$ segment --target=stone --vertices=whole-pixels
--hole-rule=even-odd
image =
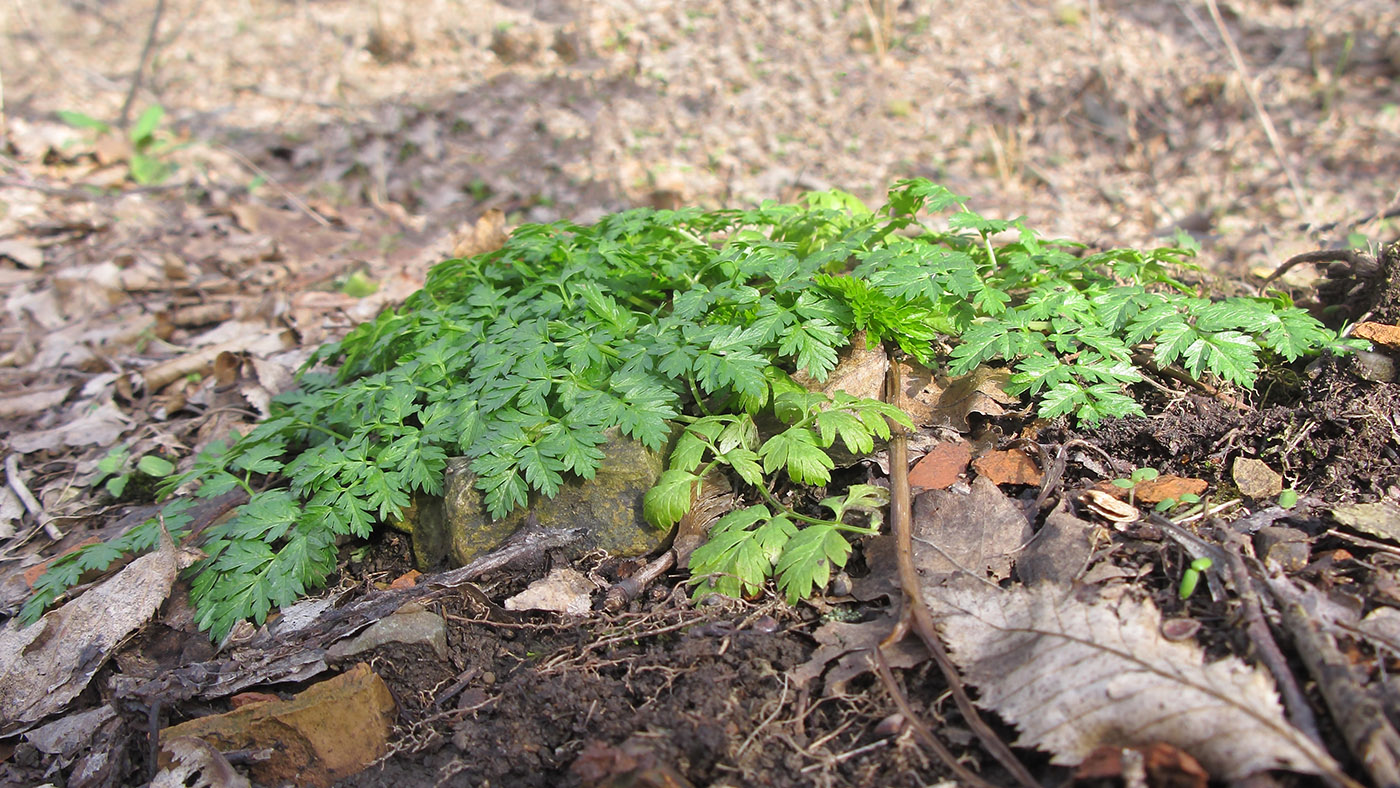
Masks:
[[[490,519],[467,458],[450,458],[445,472],[444,493],[442,499],[419,499],[404,521],[394,525],[411,533],[417,565],[425,571],[445,559],[453,565],[464,565],[500,546],[523,525],[530,514],[541,528],[583,528],[583,535],[573,546],[579,553],[600,550],[616,556],[635,556],[649,553],[660,545],[667,533],[646,523],[642,513],[642,499],[664,471],[665,455],[611,430],[608,441],[599,447],[605,455],[592,480],[568,479],[552,500],[533,492],[527,509],[518,509],[497,522]]]
[[[248,765],[253,779],[259,784],[307,786],[325,788],[363,770],[388,751],[389,739],[396,713],[396,704],[386,684],[362,662],[344,674],[316,684],[288,700],[251,704],[227,713],[200,718],[163,729],[159,737],[163,743],[189,736],[203,740],[222,752],[242,750],[260,754]],[[172,762],[171,753],[161,752],[161,768],[168,768]]]
[[[376,622],[351,640],[338,642],[329,649],[327,656],[336,659],[357,655],[389,643],[407,644],[422,644],[429,647],[445,662],[449,657],[446,636],[446,625],[442,617],[411,603],[398,611]]]
[[[1266,562],[1273,561],[1286,571],[1297,571],[1306,567],[1310,558],[1309,536],[1304,532],[1297,529],[1279,526],[1266,526],[1254,534],[1254,542],[1257,555]]]
[[[1241,494],[1250,499],[1266,499],[1276,497],[1283,489],[1283,477],[1262,461],[1253,458],[1237,457],[1232,466],[1232,477]]]

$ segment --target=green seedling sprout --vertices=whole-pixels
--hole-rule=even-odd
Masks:
[[[1128,491],[1129,495],[1128,503],[1133,506],[1136,488],[1139,483],[1155,480],[1160,474],[1155,468],[1145,467],[1134,470],[1129,477],[1116,479],[1110,482],[1115,486]]]
[[[1199,582],[1201,574],[1212,566],[1213,562],[1210,558],[1203,558],[1194,559],[1184,572],[1179,587],[1179,598],[1184,601],[1193,594]]]

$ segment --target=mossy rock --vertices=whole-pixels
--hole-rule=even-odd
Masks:
[[[665,455],[648,449],[638,442],[610,430],[608,441],[600,447],[605,455],[592,480],[572,479],[563,484],[554,499],[534,494],[527,509],[518,509],[500,521],[491,521],[466,458],[450,458],[445,472],[444,495],[440,498],[420,498],[396,527],[412,534],[416,562],[423,571],[445,561],[455,566],[464,565],[499,546],[522,526],[531,512],[543,528],[583,527],[583,535],[573,546],[578,553],[600,549],[612,555],[633,556],[650,552],[660,545],[667,533],[648,524],[641,513],[644,494],[657,482],[665,466]]]

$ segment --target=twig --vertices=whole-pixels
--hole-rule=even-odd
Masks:
[[[1279,604],[1283,625],[1290,635],[1299,655],[1313,678],[1350,750],[1377,785],[1393,788],[1400,785],[1400,734],[1390,723],[1376,693],[1367,692],[1359,680],[1349,660],[1304,606],[1302,594],[1286,577],[1265,577],[1268,588]],[[1361,784],[1341,773],[1327,776],[1349,788]]]
[[[25,508],[41,525],[50,539],[57,541],[64,536],[53,524],[53,519],[47,515],[42,506],[24,483],[19,474],[17,453],[6,456],[5,467],[7,484],[10,488],[21,501]]]
[[[1244,607],[1246,631],[1260,659],[1273,675],[1281,693],[1293,725],[1322,749],[1326,749],[1318,730],[1315,715],[1298,684],[1269,628],[1259,595],[1253,584],[1253,580],[1242,556],[1243,535],[1232,528],[1220,527],[1217,531],[1225,545],[1225,555],[1229,581]]]
[[[294,206],[323,227],[330,228],[331,224],[328,220],[313,209],[271,175],[238,151],[220,143],[215,143],[214,146],[232,156],[241,164],[253,172],[282,193]]]
[[[1379,264],[1371,255],[1348,249],[1328,249],[1302,253],[1289,258],[1269,275],[1261,284],[1261,288],[1277,279],[1299,264],[1332,262],[1343,263],[1358,277],[1374,276],[1379,270]]]
[[[127,129],[130,119],[130,112],[136,96],[142,85],[147,67],[153,50],[158,31],[159,25],[165,9],[165,0],[157,0],[156,6],[131,84],[119,113],[118,128]]]
[[[967,695],[958,672],[937,634],[929,608],[924,602],[913,560],[910,486],[908,478],[908,434],[900,424],[892,424],[889,451],[891,491],[890,517],[895,537],[900,583],[906,597],[900,623],[880,647],[894,645],[907,634],[911,622],[942,673],[964,719],[990,753],[1025,788],[1038,788],[1039,784],[1009,748],[984,721]],[[886,380],[886,398],[898,408],[903,390],[901,363],[887,347],[890,359]],[[906,717],[913,722],[912,712],[906,712]]]
[[[1287,161],[1274,125],[1258,94],[1247,71],[1241,55],[1223,20],[1215,0],[1206,0],[1206,4],[1216,28],[1224,43],[1274,153],[1289,183],[1292,192],[1301,214],[1305,215],[1308,209],[1303,190],[1292,168]]]
[[[894,679],[892,672],[880,649],[872,649],[874,663],[878,674],[894,702],[917,737],[938,756],[943,763],[963,782],[981,788],[995,788],[992,784],[972,772],[960,763],[955,756],[932,732],[918,717]]]

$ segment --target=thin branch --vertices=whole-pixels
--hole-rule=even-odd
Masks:
[[[159,25],[165,10],[165,0],[157,0],[156,6],[132,81],[120,111],[117,126],[125,130],[129,123],[131,111],[136,95],[140,90],[153,50],[158,31]]]
[[[1222,18],[1215,0],[1206,0],[1206,4],[1216,28],[1224,43],[1274,153],[1288,181],[1301,215],[1305,216],[1308,210],[1304,192],[1292,168],[1288,163],[1275,127],[1256,90],[1240,53]]]
[[[908,476],[908,434],[900,424],[892,424],[889,454],[891,492],[890,519],[895,534],[899,576],[905,599],[901,622],[880,647],[892,646],[907,634],[910,622],[926,646],[945,679],[962,715],[989,753],[1025,788],[1038,788],[1039,784],[1006,744],[981,717],[966,692],[959,674],[936,631],[930,610],[923,600],[918,575],[914,566],[912,549],[911,494]],[[895,356],[892,348],[887,348],[890,360],[886,381],[886,399],[897,407],[901,406],[902,386],[902,364]]]
[[[323,227],[330,228],[331,224],[328,220],[304,202],[300,198],[262,168],[238,151],[226,145],[214,143],[215,147],[229,154],[245,167],[280,191],[287,200],[295,207]]]

